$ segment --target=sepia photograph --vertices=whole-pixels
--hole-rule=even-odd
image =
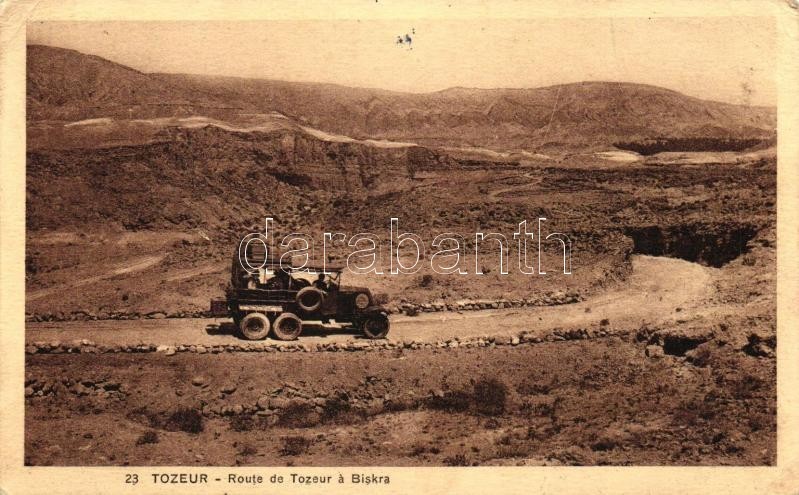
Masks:
[[[154,488],[182,485],[235,491],[237,486],[280,484],[338,488],[397,483],[393,468],[624,466],[777,466],[777,184],[778,142],[778,115],[780,26],[774,16],[460,17],[412,16],[314,19],[28,20],[24,25],[24,166],[24,206],[24,289],[16,310],[24,314],[24,418],[20,418],[23,467],[152,467],[118,482]],[[272,471],[234,471],[237,467],[290,469],[279,482]],[[226,475],[178,468],[230,467]],[[303,468],[352,467],[344,474]]]

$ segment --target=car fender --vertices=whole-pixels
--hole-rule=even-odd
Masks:
[[[388,311],[384,307],[380,306],[370,306],[365,309],[361,312],[363,315],[367,315],[369,316],[378,314],[384,316],[388,317],[389,315]]]

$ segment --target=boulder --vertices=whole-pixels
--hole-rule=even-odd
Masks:
[[[270,397],[268,401],[268,407],[271,409],[285,409],[291,404],[291,400],[281,397]]]

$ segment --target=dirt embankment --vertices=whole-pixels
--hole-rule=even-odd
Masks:
[[[26,463],[33,465],[305,465],[676,464],[773,464],[775,452],[774,359],[752,357],[716,342],[705,344],[702,355],[646,357],[644,342],[631,335],[621,338],[543,343],[530,346],[361,353],[278,354],[28,356],[26,385],[36,391],[26,402]]]

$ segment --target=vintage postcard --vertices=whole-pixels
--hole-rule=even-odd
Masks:
[[[8,2],[2,5],[2,105],[2,462],[0,493],[404,493],[421,490],[433,493],[797,493],[797,264],[797,5],[784,1],[663,3],[367,2],[239,2]]]

